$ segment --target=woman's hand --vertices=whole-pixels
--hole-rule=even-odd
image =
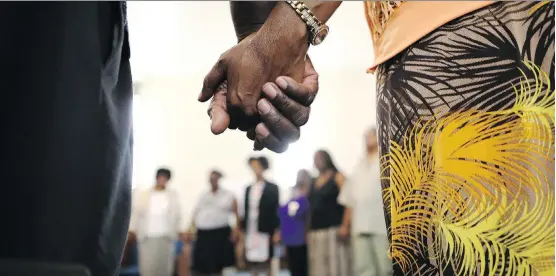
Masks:
[[[339,230],[338,233],[339,238],[344,241],[348,239],[349,237],[349,227],[344,225],[342,225]]]
[[[274,232],[274,233],[272,237],[272,242],[275,244],[279,244],[281,240],[280,232],[278,231]]]
[[[241,232],[236,228],[234,228],[234,231],[233,229],[230,237],[231,242],[235,244],[236,243],[239,241],[240,241],[241,237]]]
[[[305,63],[304,77],[300,83],[296,81],[292,78],[283,76],[278,78],[275,83],[266,83],[263,87],[264,97],[257,104],[259,114],[262,122],[258,124],[254,130],[254,137],[253,136],[253,130],[247,133],[249,138],[255,138],[255,149],[259,150],[265,147],[275,152],[283,152],[288,149],[289,144],[297,141],[300,137],[300,127],[307,123],[310,115],[310,106],[316,97],[318,90],[318,74],[315,70],[308,56]]]
[[[265,148],[277,152],[284,152],[290,143],[294,142],[300,137],[300,127],[307,123],[310,113],[310,106],[318,93],[318,74],[315,70],[308,56],[304,63],[305,70],[302,82],[298,82],[289,77],[278,77],[275,83],[266,83],[262,88],[265,98],[258,101],[259,117],[247,132],[247,137],[255,142],[254,148],[258,150]],[[246,125],[253,122],[240,122],[248,119],[238,114],[229,114],[226,102],[227,90],[226,81],[220,85],[209,106],[208,113],[211,118],[211,131],[215,134],[223,133],[228,128],[233,129],[238,128],[245,130]]]
[[[194,236],[192,232],[188,231],[189,232],[184,232],[179,234],[179,238],[184,244],[188,244],[192,242],[193,240],[193,236]]]

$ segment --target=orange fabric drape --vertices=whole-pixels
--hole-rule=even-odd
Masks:
[[[423,37],[437,28],[456,18],[496,2],[497,1],[406,1],[391,3],[386,2],[378,3],[371,1],[364,1],[365,14],[370,30],[373,41],[374,59],[372,65],[367,72],[373,73],[377,66],[393,57]]]

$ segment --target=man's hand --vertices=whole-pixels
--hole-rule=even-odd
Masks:
[[[282,152],[286,150],[289,144],[296,141],[300,135],[300,127],[307,123],[310,112],[310,106],[315,98],[318,91],[318,74],[313,67],[311,60],[307,57],[305,64],[305,71],[302,83],[300,83],[289,77],[278,77],[275,83],[267,83],[263,86],[264,98],[258,101],[258,107],[261,121],[256,128],[251,128],[247,133],[248,138],[255,141],[255,149],[260,150],[265,147],[276,152]],[[226,102],[227,90],[225,81],[218,89],[212,100],[208,110],[209,115],[211,118],[211,131],[215,134],[219,134],[224,132],[228,128],[234,129],[238,127],[237,118],[228,113]]]
[[[247,116],[257,116],[257,110],[256,106],[261,94],[261,87],[267,82],[273,81],[279,76],[288,76],[300,81],[303,75],[305,58],[308,47],[307,29],[304,23],[287,3],[279,2],[275,6],[265,24],[255,33],[251,35],[223,54],[205,78],[199,100],[205,102],[215,94],[217,87],[226,79],[228,87],[227,101],[229,113],[241,112]]]
[[[293,125],[296,130],[292,131],[292,127],[274,127],[283,119],[264,120],[264,115],[269,119],[273,113],[272,108],[268,109],[267,102],[260,102],[262,86],[269,82],[276,81],[279,87],[281,81],[276,79],[279,76],[288,76],[293,81],[301,81],[306,67],[304,58],[308,49],[308,30],[306,24],[286,2],[259,4],[255,2],[233,3],[231,5],[232,16],[239,44],[223,54],[205,78],[199,101],[204,102],[214,96],[209,113],[212,117],[211,130],[216,134],[223,132],[226,128],[248,130],[248,137],[256,140],[254,149],[261,149],[265,147],[277,152],[285,151],[289,143],[299,138],[299,127],[305,123],[303,113],[296,113],[293,117],[281,116],[291,121],[297,121]],[[326,23],[342,2],[334,2],[308,1],[307,5],[321,22]],[[306,116],[308,118],[308,107],[312,99],[305,102],[297,101],[307,107]],[[278,97],[273,99],[269,97],[270,101],[281,101]],[[281,87],[285,92],[292,87]],[[318,88],[314,84],[313,95]],[[267,97],[273,93],[269,89]],[[262,108],[261,113],[257,108]],[[284,109],[277,108],[280,112]]]

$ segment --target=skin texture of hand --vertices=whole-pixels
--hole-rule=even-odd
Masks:
[[[297,141],[300,136],[300,127],[304,125],[308,122],[310,111],[310,106],[314,100],[318,91],[318,74],[313,67],[311,61],[308,57],[305,64],[305,73],[302,81],[298,82],[291,78],[287,77],[278,77],[275,83],[266,83],[263,87],[263,92],[265,97],[260,100],[257,105],[262,122],[258,124],[255,129],[255,142],[254,149],[259,150],[265,147],[272,151],[280,153],[286,151],[290,143]],[[253,131],[248,131],[248,137],[253,139]]]
[[[230,2],[234,26],[239,44],[223,54],[205,78],[199,101],[204,102],[213,97],[209,113],[212,119],[211,130],[216,134],[221,133],[227,128],[248,131],[248,137],[255,140],[254,149],[259,150],[265,147],[276,152],[284,152],[289,144],[299,138],[299,127],[306,123],[310,105],[318,88],[317,75],[310,65],[315,80],[311,90],[313,96],[305,100],[297,100],[294,96],[283,97],[279,95],[294,93],[297,82],[307,84],[307,63],[304,59],[308,48],[308,30],[306,24],[286,2],[247,2]],[[323,23],[327,22],[341,2],[305,1],[308,6]],[[293,113],[288,113],[293,109],[290,104],[289,97],[294,98],[297,102],[297,109],[304,109]],[[263,90],[267,100],[261,101],[261,90]],[[281,93],[273,97],[276,86]]]
[[[296,80],[301,80],[304,70],[305,57],[308,49],[307,31],[306,27],[293,10],[284,3],[278,3],[273,9],[268,19],[258,32],[252,34],[223,54],[205,78],[199,100],[203,102],[211,98],[216,92],[216,88],[226,79],[228,87],[227,102],[229,113],[235,113],[240,112],[249,117],[257,115],[257,103],[261,96],[261,88],[265,83],[276,80],[277,76],[288,76]],[[277,14],[283,16],[278,18]]]
[[[251,34],[257,32],[265,22],[270,14],[276,3],[272,1],[230,1],[230,9],[235,32],[239,42]]]
[[[289,144],[296,141],[300,135],[300,127],[307,123],[310,112],[310,106],[315,98],[318,91],[318,74],[313,67],[311,60],[306,58],[304,76],[302,82],[298,82],[291,78],[282,76],[277,78],[276,82],[270,82],[265,84],[262,89],[265,98],[260,99],[257,105],[260,118],[255,128],[251,128],[247,133],[248,138],[255,141],[254,148],[259,151],[265,147],[276,152],[282,152],[286,150]],[[211,119],[211,131],[215,134],[223,133],[227,128],[236,129],[239,123],[233,121],[237,120],[227,112],[226,97],[227,89],[225,81],[219,87],[211,102],[208,112]]]

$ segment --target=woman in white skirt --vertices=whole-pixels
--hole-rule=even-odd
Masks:
[[[245,195],[245,200],[244,204],[245,212],[245,217],[242,223],[242,228],[245,233],[245,255],[248,265],[251,269],[252,275],[256,276],[262,273],[270,274],[270,262],[274,254],[273,244],[279,242],[279,229],[280,221],[278,216],[279,200],[279,190],[277,185],[268,181],[264,177],[264,173],[269,167],[268,161],[265,157],[249,158],[248,163],[255,176],[254,183],[247,187]]]

